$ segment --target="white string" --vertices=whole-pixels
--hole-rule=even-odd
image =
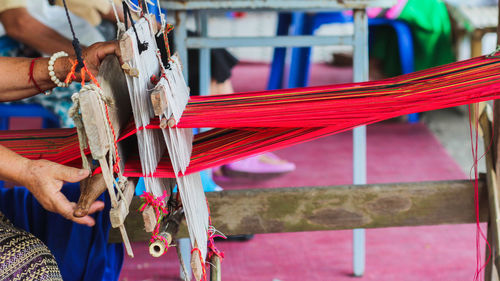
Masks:
[[[108,0],[112,7],[116,22],[117,26],[117,38],[118,40],[120,36],[124,31],[125,33],[126,28],[124,24],[124,23],[121,22],[115,5],[114,0]]]
[[[166,26],[166,21],[164,13],[162,13],[161,8],[160,2],[161,1],[157,0],[157,6],[160,17],[161,27],[161,31],[163,34]]]
[[[126,3],[130,10],[138,14],[139,16],[142,11],[141,7],[137,5],[129,0],[122,0]]]
[[[125,32],[132,42],[133,58],[128,62],[131,68],[136,68],[138,71],[138,77],[126,76],[127,83],[135,122],[138,129],[147,126],[154,115],[150,99],[150,89],[154,88],[150,79],[153,75],[159,76],[160,72],[160,68],[156,54],[157,46],[149,24],[143,17],[135,23],[135,26],[140,40],[148,43],[148,48],[140,54],[137,47],[137,40],[132,27]],[[165,151],[166,147],[162,134],[159,130],[138,130],[137,135],[140,159],[142,171],[145,176],[151,176],[156,170],[158,163]],[[161,196],[163,190],[162,181],[147,177],[145,183],[147,192],[151,192],[156,196]]]

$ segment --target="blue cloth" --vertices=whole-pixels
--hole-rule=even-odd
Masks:
[[[93,215],[97,224],[92,228],[74,223],[57,214],[45,211],[28,190],[22,186],[13,188],[0,188],[0,211],[16,226],[33,234],[46,244],[53,254],[59,266],[64,281],[93,281],[100,280],[113,281],[118,279],[123,262],[124,253],[122,244],[107,244],[110,227],[109,215],[110,201],[107,192],[98,199],[105,202],[105,210]],[[68,184],[63,187],[63,192],[70,201],[77,202],[80,193],[78,184]]]

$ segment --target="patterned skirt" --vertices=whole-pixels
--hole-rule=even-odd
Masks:
[[[0,280],[38,280],[42,281],[51,280],[62,280],[56,261],[47,247],[37,238],[31,234],[23,230],[17,228],[13,225],[0,212]]]

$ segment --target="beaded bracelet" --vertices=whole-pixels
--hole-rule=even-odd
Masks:
[[[61,51],[53,54],[50,58],[48,63],[48,67],[49,75],[51,79],[57,87],[67,87],[70,85],[67,83],[61,82],[56,76],[54,71],[54,67],[55,61],[59,58],[63,57],[67,57],[68,55],[66,52],[62,51]]]

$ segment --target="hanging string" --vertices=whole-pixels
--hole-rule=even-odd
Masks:
[[[73,26],[69,13],[68,6],[67,8],[66,0],[63,0],[63,3],[65,11],[70,28],[72,35],[73,38],[72,43],[77,59],[76,72],[80,71],[84,66],[84,63],[82,55],[82,51],[79,40],[77,39]]]
[[[117,39],[119,39],[120,35],[124,32],[126,31],[124,23],[121,22],[117,10],[114,0],[108,0],[111,6],[115,17],[117,28]]]
[[[122,4],[123,3],[126,4],[130,9],[138,15],[139,15],[143,12],[142,11],[141,7],[137,5],[133,2],[129,0],[123,0]]]
[[[137,40],[139,54],[140,54],[148,49],[148,42],[145,41],[143,42],[140,41],[135,25],[133,21],[131,13],[128,6],[125,1],[123,3],[122,1],[124,13],[124,23],[126,28],[128,28],[128,19],[130,19],[131,25],[133,29],[134,33],[136,37],[136,42]]]
[[[207,232],[208,238],[207,246],[208,252],[207,256],[208,254],[207,262],[215,255],[219,257],[220,257],[221,261],[224,257],[224,253],[217,248],[214,241],[215,238],[221,238],[226,239],[227,237],[223,234],[218,231],[217,230],[212,224],[210,208],[209,207],[208,200],[206,200],[207,207],[209,216],[208,215],[209,221],[209,227]]]
[[[165,74],[163,70],[166,69],[170,70],[171,68],[170,62],[171,60],[171,54],[168,39],[168,33],[174,28],[172,24],[167,24],[166,29],[163,29],[163,32],[159,32],[155,37],[157,43],[157,47],[160,54],[160,58],[162,69],[162,76],[166,75]]]
[[[162,32],[164,31],[166,24],[166,20],[165,15],[162,11],[160,3],[160,0],[157,0],[157,7],[160,18],[161,28],[162,26]]]

